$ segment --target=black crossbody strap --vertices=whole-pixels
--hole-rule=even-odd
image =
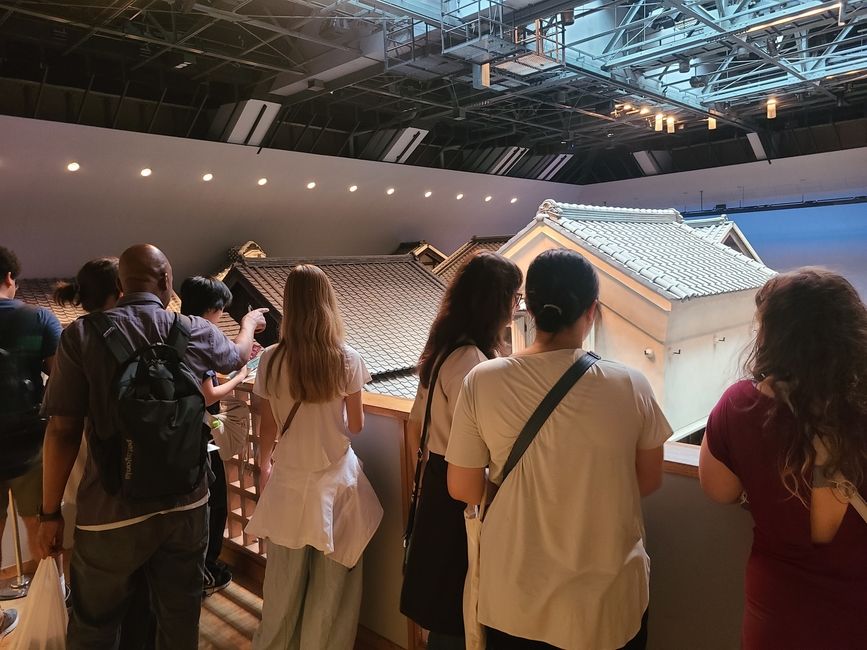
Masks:
[[[174,349],[177,353],[179,358],[182,359],[191,337],[191,330],[186,317],[182,318],[181,314],[175,313],[175,317],[170,331],[166,340],[166,344]]]
[[[134,356],[134,351],[128,339],[116,326],[107,315],[100,311],[89,314],[84,317],[86,323],[92,327],[103,340],[118,363],[122,365]]]
[[[504,467],[501,484],[516,466],[542,427],[556,407],[578,381],[601,358],[593,352],[586,352],[583,356],[570,366],[539,404],[525,425],[514,443],[509,456]]]
[[[418,451],[409,511],[404,538],[406,544],[411,535],[413,528],[419,493],[424,456],[427,450],[433,398],[440,368],[453,352],[462,347],[475,344],[471,342],[464,341],[451,346],[437,361],[433,367],[428,387],[428,391]]]

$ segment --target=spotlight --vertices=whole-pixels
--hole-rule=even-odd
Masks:
[[[461,200],[464,196],[464,194],[462,193],[460,193],[456,195],[456,200]]]
[[[260,178],[257,182],[259,186],[264,186],[268,181],[268,179],[263,177],[264,178]]]
[[[490,202],[492,200],[492,196],[489,195],[484,198],[485,203],[486,202]]]
[[[67,166],[67,170],[71,172],[79,171],[80,167],[79,163],[72,161],[74,162],[70,162]]]
[[[143,177],[148,177],[152,174],[152,170],[149,168],[143,168],[139,174]]]
[[[650,111],[651,110],[647,107],[641,107],[640,111],[639,112],[640,115],[645,115],[649,113]]]
[[[429,198],[432,194],[432,191],[429,190],[425,192],[424,195],[425,198]]]
[[[392,195],[395,193],[395,189],[393,188],[389,188],[386,190],[386,194],[388,195]]]
[[[513,197],[510,201],[511,204],[515,204],[518,200],[518,198],[517,197]]]
[[[213,178],[213,174],[211,173],[207,173],[203,175],[202,179],[203,181],[208,182],[212,180]]]
[[[348,188],[350,192],[353,192],[357,191],[358,187],[357,185],[352,185]]]
[[[306,184],[307,189],[313,189],[316,187],[316,183],[313,181],[309,182]]]

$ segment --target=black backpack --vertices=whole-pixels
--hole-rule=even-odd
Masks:
[[[114,324],[108,314],[97,312],[84,317],[87,324],[95,330],[111,352],[118,364],[111,391],[110,413],[112,424],[107,437],[104,430],[91,436],[91,452],[98,468],[101,481],[106,491],[134,501],[160,499],[188,494],[199,485],[207,465],[206,440],[202,432],[205,404],[199,381],[182,359],[190,339],[190,320],[177,314],[165,342],[150,343],[134,351],[129,340]]]
[[[41,356],[42,344],[37,310],[26,306],[14,310],[0,325],[0,450],[0,480],[6,480],[23,475],[33,467],[40,459],[47,420],[39,414],[42,391],[42,386],[35,383],[30,375],[29,363],[34,356]],[[29,336],[39,337],[38,350],[29,350],[27,340]]]

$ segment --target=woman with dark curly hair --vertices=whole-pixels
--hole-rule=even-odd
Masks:
[[[710,415],[701,452],[700,469],[701,485],[710,498],[726,504],[746,498],[755,522],[753,546],[746,570],[746,599],[741,643],[745,650],[804,649],[851,650],[867,648],[867,516],[862,499],[867,488],[867,310],[852,285],[842,277],[824,269],[804,268],[772,278],[756,295],[758,333],[746,367],[748,378],[730,386]]]
[[[422,453],[426,455],[419,501],[410,537],[401,598],[401,612],[429,631],[428,650],[456,650],[464,647],[462,599],[467,569],[467,541],[464,517],[465,503],[450,498],[447,487],[445,454],[455,406],[465,377],[475,365],[505,353],[504,334],[518,302],[522,275],[520,269],[511,261],[496,253],[483,252],[467,261],[448,288],[430,332],[419,363],[420,384],[409,422],[410,433],[418,440],[427,431],[427,444],[422,443]]]

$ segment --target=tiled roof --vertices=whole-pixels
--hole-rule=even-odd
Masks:
[[[511,236],[480,237],[475,236],[449,256],[440,264],[433,269],[433,273],[442,278],[446,284],[450,283],[459,270],[466,261],[479,252],[484,250],[491,251],[498,251],[505,243],[511,239]]]
[[[34,279],[23,279],[18,282],[18,289],[15,297],[24,302],[35,306],[47,308],[55,314],[64,328],[85,313],[82,308],[74,305],[62,306],[54,302],[53,294],[57,284],[66,280],[55,278],[36,278]],[[176,312],[180,312],[180,298],[173,293],[168,309]]]
[[[425,343],[444,291],[444,284],[410,255],[398,256],[369,256],[345,258],[303,259],[266,258],[246,261],[233,267],[232,273],[238,273],[270,306],[278,316],[282,316],[282,297],[285,280],[290,269],[300,263],[315,263],[328,275],[335,289],[345,322],[347,343],[361,353],[373,377],[391,373],[403,373],[414,369]]]
[[[697,234],[708,241],[716,243],[722,243],[725,238],[729,233],[733,224],[724,216],[720,216],[706,219],[686,220],[685,223],[694,229]]]
[[[415,397],[418,385],[418,377],[413,370],[402,372],[376,375],[370,384],[366,385],[365,390],[374,393],[409,399],[414,399]]]
[[[228,312],[223,312],[216,326],[229,338],[233,340],[240,332],[240,324],[231,317]]]
[[[536,219],[547,223],[583,247],[590,249],[647,286],[670,299],[683,300],[757,288],[763,285],[774,273],[771,269],[722,244],[709,242],[684,223],[680,214],[674,210],[650,210],[586,206],[545,201],[540,207]]]

